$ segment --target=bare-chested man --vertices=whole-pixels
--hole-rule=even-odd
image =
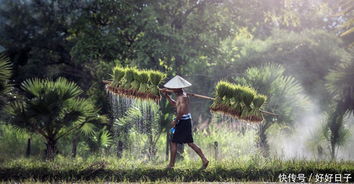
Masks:
[[[167,168],[173,168],[175,163],[176,156],[177,150],[177,143],[182,144],[187,143],[200,157],[203,163],[202,168],[200,169],[205,169],[208,165],[209,162],[204,155],[201,149],[197,145],[193,143],[192,129],[191,120],[191,115],[189,109],[189,96],[181,87],[176,89],[172,89],[176,96],[176,100],[173,100],[168,94],[167,89],[163,89],[161,90],[166,97],[173,106],[176,107],[176,117],[174,121],[172,121],[171,126],[175,128],[175,132],[173,134],[170,146],[171,153],[170,162]]]

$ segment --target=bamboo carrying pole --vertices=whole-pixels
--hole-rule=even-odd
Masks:
[[[188,95],[197,97],[211,100],[215,100],[215,98],[210,97],[206,96],[193,93],[187,93]],[[161,88],[158,90],[163,91],[164,91],[172,93],[175,91],[167,89],[161,89]]]
[[[211,97],[206,96],[193,93],[186,93],[189,95],[205,99],[214,100],[216,99]],[[279,115],[271,112],[269,112],[262,110],[260,110],[262,113],[271,115],[276,116],[277,116]],[[161,89],[159,90],[164,90],[168,92],[171,92],[172,94],[173,90],[165,89]]]
[[[192,93],[187,93],[188,95],[200,98],[211,100],[215,100],[215,98],[211,97],[198,94]],[[277,116],[279,115],[271,112],[269,112],[262,110],[260,110],[262,113],[275,116]],[[164,91],[172,93],[175,91],[168,89],[164,88],[164,89],[159,88],[160,91]],[[110,82],[112,81],[104,80],[102,82],[107,85],[108,84],[112,83]]]

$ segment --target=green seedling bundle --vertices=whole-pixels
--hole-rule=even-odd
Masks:
[[[161,97],[159,91],[158,85],[165,79],[166,75],[161,72],[153,70],[141,70],[134,68],[127,67],[127,68],[117,66],[113,69],[112,82],[108,84],[107,88],[112,92],[118,95],[122,95],[131,98],[137,98],[145,100],[150,100],[159,101]]]
[[[211,107],[211,111],[216,112],[222,113],[239,119],[248,121],[253,122],[259,122],[263,120],[262,113],[260,109],[265,102],[267,98],[266,96],[257,93],[254,89],[247,86],[243,86],[234,84],[224,81],[220,81],[216,86],[215,95],[215,99]]]

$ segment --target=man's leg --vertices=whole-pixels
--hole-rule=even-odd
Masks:
[[[206,158],[202,151],[196,144],[192,143],[188,143],[188,147],[189,145],[200,157],[201,158],[203,163],[203,167],[201,168],[205,168],[207,167],[209,162]]]
[[[175,163],[176,156],[177,150],[177,143],[171,142],[170,149],[170,156],[171,154],[170,158],[170,162],[168,166],[166,167],[170,168],[173,168]]]

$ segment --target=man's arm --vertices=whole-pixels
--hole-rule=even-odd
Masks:
[[[163,93],[164,95],[173,106],[176,106],[176,101],[171,98],[165,90],[160,90],[162,91],[162,95]]]
[[[171,126],[174,127],[175,127],[181,118],[182,118],[183,114],[182,114],[180,109],[180,105],[176,105],[177,110],[176,114],[176,118],[172,121]]]
[[[189,96],[195,97],[196,95],[193,93],[187,93],[188,97]]]
[[[182,117],[184,115],[179,111],[177,109],[176,117],[175,121],[176,120],[177,123]]]
[[[174,106],[176,106],[176,101],[172,99],[169,95],[165,94],[166,97],[170,103]]]

